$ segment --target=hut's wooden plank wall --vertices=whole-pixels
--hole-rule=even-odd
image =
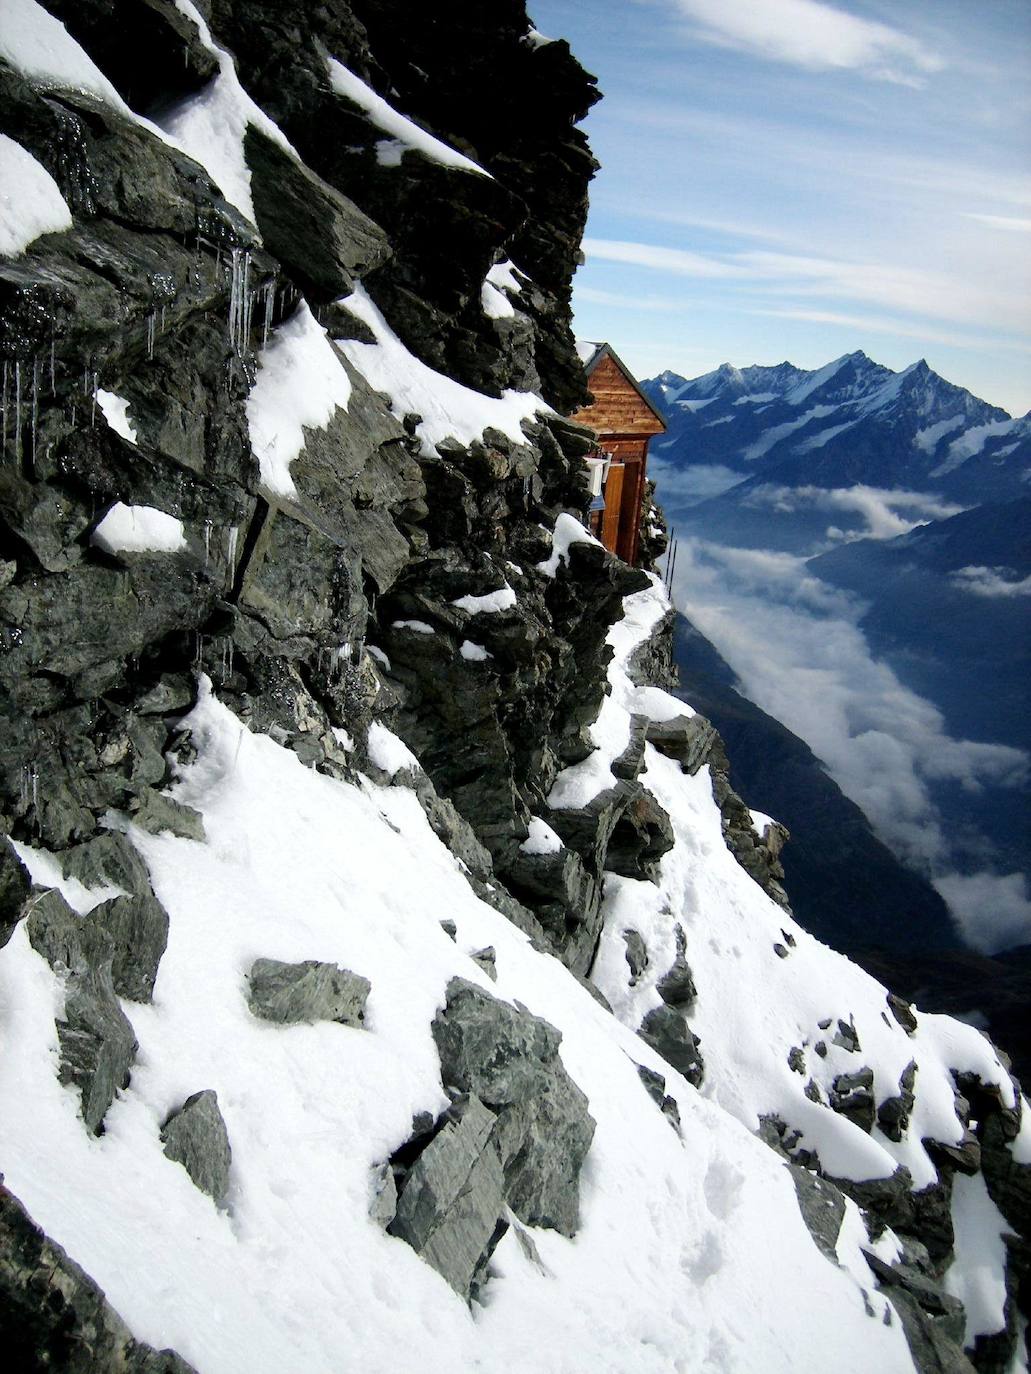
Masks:
[[[596,431],[600,448],[613,459],[604,489],[605,509],[598,532],[604,545],[629,563],[635,563],[638,554],[641,507],[644,491],[647,448],[650,437],[665,431],[665,425],[641,394],[633,380],[605,346],[589,369],[587,382],[594,399],[591,405],[577,412],[574,418]]]

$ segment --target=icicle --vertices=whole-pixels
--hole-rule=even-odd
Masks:
[[[210,546],[212,527],[212,521],[206,520],[204,527],[204,545],[205,553],[204,566],[207,568],[210,556]]]
[[[163,335],[166,325],[166,305],[162,303],[160,317],[160,330]]]
[[[157,322],[156,311],[152,310],[148,316],[147,325],[147,353],[148,359],[152,359],[154,355],[154,351],[156,332],[156,324]]]
[[[2,454],[6,460],[7,446],[8,379],[8,362],[4,360],[2,370],[2,391],[0,391],[0,430],[2,430]]]
[[[76,405],[73,400],[71,407],[70,425],[72,430],[74,431],[76,424]]]
[[[22,423],[21,410],[21,373],[20,360],[15,359],[15,440],[14,455],[17,463],[21,458],[21,427]]]
[[[38,423],[39,407],[38,403],[39,391],[39,380],[40,370],[38,358],[33,358],[31,405],[31,452],[33,467],[35,467],[37,448]]]
[[[227,543],[227,566],[230,574],[234,573],[235,569],[237,554],[239,527],[238,525],[234,525],[229,528]]]
[[[264,313],[262,331],[262,340],[263,346],[267,343],[272,324],[274,308],[276,286],[274,277],[264,286]]]
[[[196,638],[195,667],[199,670],[203,668],[203,635],[197,631]]]
[[[95,427],[97,406],[98,381],[99,381],[98,373],[95,370],[92,376],[91,401],[91,428]]]
[[[52,338],[50,354],[50,384],[52,397],[56,397],[56,371],[55,367],[56,355],[56,340]]]
[[[234,670],[234,655],[235,645],[231,636],[228,640],[228,677],[232,677]]]

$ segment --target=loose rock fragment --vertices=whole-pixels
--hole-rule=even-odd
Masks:
[[[208,1088],[192,1095],[166,1119],[161,1131],[165,1156],[183,1165],[196,1187],[211,1196],[218,1205],[222,1205],[228,1192],[231,1152],[226,1127],[219,1108],[216,1093]]]
[[[249,1006],[254,1015],[278,1023],[310,1023],[327,1020],[354,1027],[363,1025],[365,1004],[372,987],[368,979],[332,964],[313,960],[295,964],[264,958],[255,961],[249,973],[247,997]]]

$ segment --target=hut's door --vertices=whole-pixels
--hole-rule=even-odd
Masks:
[[[605,547],[615,554],[619,535],[625,467],[621,463],[613,462],[610,467],[604,490],[605,506],[601,540]]]

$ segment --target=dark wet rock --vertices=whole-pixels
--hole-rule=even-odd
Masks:
[[[445,933],[452,941],[456,941],[457,937],[457,927],[455,922],[450,919],[445,919],[440,922],[441,927]]]
[[[501,1219],[505,1204],[505,1178],[498,1147],[499,1119],[473,1094],[458,1098],[449,1109],[438,1132],[419,1154],[403,1178],[394,1215],[387,1226],[390,1233],[403,1239],[463,1297],[472,1298],[483,1280],[490,1256],[507,1227]]]
[[[655,880],[657,876],[658,862],[674,845],[673,827],[668,814],[649,791],[643,789],[636,795],[631,797],[616,822],[609,839],[604,861],[607,870],[627,877]]]
[[[140,1002],[151,1002],[161,959],[166,949],[170,919],[160,902],[149,892],[116,897],[95,906],[84,920],[84,924],[101,928],[110,939],[112,950],[111,974],[115,992],[121,997]]]
[[[4,1186],[0,1175],[0,1342],[8,1368],[18,1371],[62,1370],[66,1374],[96,1374],[100,1371],[122,1371],[126,1374],[193,1374],[193,1369],[172,1350],[157,1351],[136,1339],[106,1299],[101,1289],[71,1258],[36,1225],[20,1202]]]
[[[248,976],[247,999],[252,1013],[263,1019],[284,1024],[309,1023],[326,1020],[354,1027],[363,1025],[365,1004],[372,987],[368,979],[333,964],[312,960],[294,964],[261,957],[253,963]]]
[[[958,1143],[936,1141],[931,1138],[926,1138],[921,1142],[936,1165],[947,1164],[964,1174],[972,1175],[978,1172],[981,1166],[981,1148],[979,1140],[974,1133],[967,1129]]]
[[[788,1166],[795,1189],[800,1211],[814,1241],[826,1258],[837,1264],[836,1246],[845,1212],[845,1200],[840,1190],[833,1184],[809,1170],[790,1162]]]
[[[675,1129],[680,1132],[681,1122],[678,1106],[674,1098],[666,1093],[666,1080],[662,1075],[643,1065],[637,1065],[638,1076],[649,1095]]]
[[[873,1071],[867,1067],[854,1072],[836,1075],[830,1093],[830,1105],[834,1111],[845,1116],[867,1133],[872,1130],[876,1116],[875,1098],[872,1091],[874,1079]]]
[[[694,775],[707,760],[718,737],[714,728],[702,715],[679,716],[667,721],[649,721],[647,727],[647,740],[661,753],[677,761],[685,773]]]
[[[920,1374],[974,1374],[974,1367],[963,1352],[965,1317],[962,1304],[944,1291],[940,1283],[916,1266],[904,1260],[890,1265],[870,1251],[865,1251],[867,1262],[901,1319],[912,1357]]]
[[[806,1063],[804,1051],[801,1047],[795,1046],[789,1050],[787,1059],[788,1065],[791,1070],[804,1076],[806,1072]]]
[[[560,1034],[545,1021],[498,1000],[459,978],[449,983],[447,1004],[431,1026],[441,1060],[444,1086],[477,1096],[498,1118],[497,1137],[509,1205],[524,1224],[549,1226],[571,1236],[577,1228],[579,1212],[579,1173],[595,1130],[584,1094],[568,1076],[559,1057]]]
[[[267,250],[282,261],[312,303],[327,303],[350,293],[356,279],[383,263],[390,253],[387,237],[365,213],[251,124],[247,126],[244,142],[257,224]]]
[[[492,945],[471,953],[470,958],[479,965],[492,981],[497,981],[496,952]]]
[[[854,1024],[851,1020],[847,1023],[839,1019],[837,1023],[837,1029],[832,1039],[831,1043],[852,1053],[861,1053],[861,1046]]]
[[[672,1007],[663,1005],[649,1012],[642,1021],[638,1034],[675,1069],[696,1087],[700,1085],[704,1072],[704,1065],[699,1047],[699,1042],[689,1028],[682,1012]]]
[[[95,1134],[101,1133],[104,1118],[118,1090],[127,1088],[138,1045],[131,1025],[120,1006],[113,986],[109,963],[69,976],[66,988],[64,1012],[56,1021],[61,1054],[59,1077],[61,1082],[75,1086],[80,1093],[83,1122]]]
[[[648,730],[650,722],[647,716],[636,714],[631,716],[629,741],[624,751],[611,763],[611,770],[616,778],[631,781],[636,779],[642,767]]]
[[[202,842],[206,839],[203,818],[195,809],[166,795],[147,787],[134,799],[129,808],[133,822],[147,832],[155,835],[168,832],[181,838]]]
[[[773,945],[773,949],[778,958],[785,959],[789,957],[789,950],[786,945],[776,941]]]
[[[887,1003],[890,1011],[896,1022],[906,1030],[907,1034],[913,1035],[917,1028],[917,1019],[911,1004],[890,992],[887,995]]]
[[[166,1156],[184,1167],[197,1188],[206,1193],[221,1207],[229,1190],[231,1153],[227,1130],[218,1105],[217,1094],[208,1088],[194,1094],[168,1116],[161,1129],[161,1138]]]
[[[664,975],[656,982],[656,990],[662,999],[668,1006],[687,1009],[693,1004],[697,996],[697,990],[686,955],[686,936],[682,926],[678,922],[675,926],[676,954],[674,962]]]
[[[630,969],[630,983],[632,987],[638,982],[648,966],[649,960],[647,949],[642,935],[636,929],[627,929],[622,932],[626,950],[626,959]]]
[[[10,844],[8,837],[0,835],[0,948],[6,945],[23,913],[23,908],[32,888],[31,878]]]
[[[899,1093],[882,1101],[877,1109],[877,1123],[886,1136],[896,1142],[901,1141],[907,1129],[915,1101],[914,1087],[916,1082],[917,1066],[913,1060],[899,1078]]]

